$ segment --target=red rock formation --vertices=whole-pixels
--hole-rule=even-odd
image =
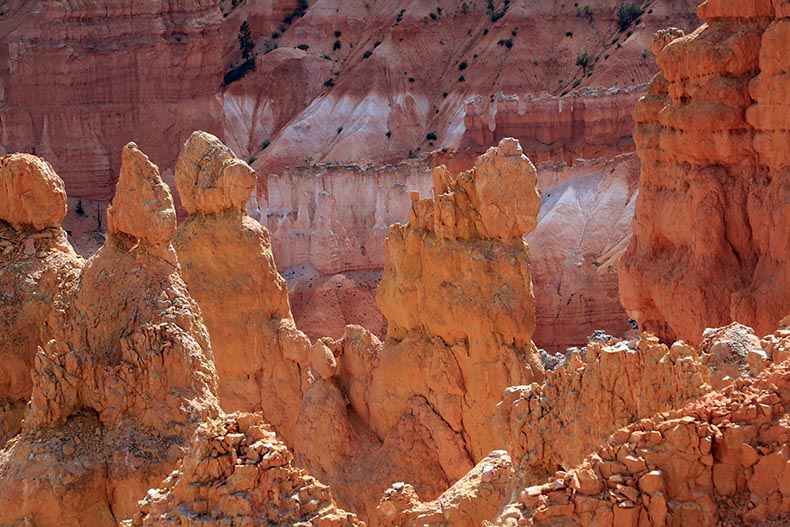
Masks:
[[[635,213],[634,236],[621,265],[620,291],[624,306],[640,326],[668,340],[676,336],[697,344],[706,326],[719,326],[737,320],[755,328],[758,333],[767,333],[790,308],[790,277],[786,261],[790,232],[787,169],[790,163],[786,141],[788,113],[777,81],[790,67],[784,48],[787,13],[783,3],[764,0],[743,5],[716,0],[702,3],[698,14],[710,22],[689,35],[672,41],[679,33],[660,33],[653,44],[662,72],[651,83],[648,95],[638,103],[634,116],[637,124],[635,138],[642,163],[639,197]]]
[[[25,151],[45,156],[62,175],[70,196],[108,201],[112,197],[119,166],[116,152],[133,137],[163,167],[173,166],[179,145],[196,127],[220,133],[223,125],[220,89],[222,74],[220,25],[222,20],[217,0],[175,1],[163,5],[145,2],[132,4],[111,0],[92,0],[76,3],[13,0],[4,4],[0,31],[6,44],[0,48],[0,77],[4,80],[0,104],[2,148],[6,151]]]
[[[23,154],[14,154],[0,158],[0,446],[19,432],[25,406],[31,394],[32,384],[30,376],[37,347],[44,346],[58,326],[55,312],[65,310],[64,299],[76,285],[79,279],[83,261],[73,250],[60,226],[66,212],[66,196],[63,183],[49,164],[39,158]]]
[[[402,482],[396,483],[386,491],[378,507],[379,526],[406,527],[437,523],[447,525],[481,525],[495,516],[510,493],[510,482],[513,472],[511,460],[506,451],[493,451],[480,461],[473,469],[435,500],[427,503],[421,501],[411,485]]]
[[[175,231],[175,211],[167,186],[162,183],[156,166],[131,143],[124,148],[117,196],[108,212],[110,236],[99,252],[86,262],[79,283],[59,305],[58,325],[51,328],[52,339],[37,353],[32,375],[33,390],[22,431],[0,451],[0,524],[31,522],[38,526],[116,526],[119,519],[130,517],[147,489],[175,466],[200,420],[217,416],[216,379],[208,337],[197,308],[181,278],[169,238]]]
[[[201,309],[213,341],[220,382],[219,394],[224,410],[262,410],[265,417],[288,441],[293,441],[293,430],[302,397],[302,377],[299,362],[306,361],[310,343],[306,336],[296,329],[290,310],[286,285],[274,264],[267,230],[245,213],[245,206],[256,184],[255,172],[244,162],[240,160],[215,137],[204,132],[195,132],[184,144],[176,168],[175,177],[183,203],[190,216],[180,227],[174,243],[178,252],[184,278]]]
[[[790,453],[787,446],[790,439],[787,409],[790,399],[790,362],[784,361],[752,381],[743,379],[719,392],[715,392],[681,409],[642,420],[613,434],[609,443],[598,449],[578,467],[566,472],[559,472],[548,483],[523,489],[520,493],[518,507],[512,507],[499,517],[499,525],[660,526],[689,525],[785,525],[790,518]]]
[[[312,525],[324,527],[344,527],[365,526],[355,515],[339,509],[333,500],[330,489],[305,472],[292,465],[292,454],[258,414],[231,414],[217,421],[208,421],[197,430],[192,440],[192,447],[178,469],[165,478],[158,488],[149,490],[133,518],[123,525],[152,527],[184,525],[184,521],[193,521],[209,527],[231,525]]]
[[[534,168],[514,140],[508,139],[479,158],[476,168],[454,177],[442,166],[434,170],[435,199],[414,200],[409,224],[392,226],[387,241],[387,264],[377,297],[389,324],[387,339],[383,345],[368,331],[349,325],[342,340],[321,339],[314,344],[309,367],[314,380],[306,391],[298,421],[295,448],[297,460],[333,487],[340,503],[375,522],[377,501],[394,480],[408,481],[428,501],[437,497],[501,442],[489,423],[505,386],[542,378],[542,365],[530,337],[535,325],[527,246],[519,234],[534,228],[539,202]],[[330,438],[321,445],[310,439],[317,436]]]

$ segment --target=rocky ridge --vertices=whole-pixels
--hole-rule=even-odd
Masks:
[[[790,489],[787,485],[790,463],[787,441],[790,437],[786,411],[790,390],[786,355],[787,331],[785,326],[763,340],[763,345],[776,361],[755,379],[741,378],[723,389],[703,397],[677,410],[658,413],[619,430],[575,468],[555,474],[547,483],[523,488],[516,503],[499,516],[497,524],[502,525],[669,526],[674,525],[782,525],[790,518]]]

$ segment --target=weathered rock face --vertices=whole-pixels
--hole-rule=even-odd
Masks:
[[[355,515],[339,509],[333,500],[330,489],[304,471],[292,465],[292,454],[258,414],[237,413],[216,421],[209,421],[200,426],[194,435],[189,453],[182,461],[178,470],[172,472],[160,485],[159,489],[151,489],[141,503],[141,509],[126,525],[153,527],[158,526],[181,526],[186,518],[199,518],[200,524],[209,527],[231,525],[317,525],[329,527],[344,527],[365,526]]]
[[[394,481],[408,481],[419,495],[431,501],[464,475],[500,442],[489,422],[505,386],[540,379],[544,371],[530,337],[534,328],[534,312],[527,247],[519,234],[534,228],[539,204],[535,170],[514,139],[508,139],[479,158],[475,168],[454,178],[443,166],[434,170],[435,200],[414,198],[409,225],[391,226],[387,242],[387,263],[377,299],[390,324],[385,344],[359,326],[348,326],[342,340],[320,339],[312,346],[309,369],[314,380],[306,391],[298,421],[294,449],[298,461],[333,487],[340,503],[376,522],[379,499]],[[320,445],[310,439],[318,436],[328,438]]]
[[[51,326],[51,338],[37,354],[32,374],[33,390],[22,431],[0,451],[0,524],[29,521],[38,526],[116,525],[119,518],[130,517],[146,490],[176,465],[200,420],[217,416],[216,378],[207,331],[179,273],[174,252],[167,237],[175,230],[175,213],[169,191],[161,181],[158,170],[132,142],[124,148],[119,186],[125,194],[112,202],[109,238],[99,252],[86,262],[78,285],[56,306],[59,325]]]
[[[465,431],[466,448],[476,460],[499,446],[488,420],[505,387],[542,378],[542,367],[531,339],[534,328],[534,310],[528,248],[519,235],[534,229],[540,201],[536,188],[536,172],[514,139],[506,139],[479,158],[476,168],[453,178],[442,166],[434,170],[435,199],[414,200],[408,225],[393,225],[387,240],[388,260],[376,298],[388,322],[387,348],[371,398],[373,428],[380,434],[394,425],[412,395],[435,393],[442,400],[429,400],[453,429]],[[415,353],[423,359],[414,362]]]
[[[295,322],[300,329],[313,340],[326,336],[335,339],[341,339],[347,325],[352,324],[363,326],[381,339],[385,338],[387,322],[377,305],[375,299],[375,292],[382,275],[381,269],[366,271],[348,271],[331,275],[322,275],[307,263],[286,270],[283,274],[288,284],[288,292]]]
[[[520,465],[522,483],[529,485],[541,482],[557,470],[568,469],[580,463],[585,455],[601,445],[614,430],[659,412],[679,407],[711,390],[709,371],[693,348],[678,342],[669,349],[654,337],[644,337],[637,345],[624,341],[601,342],[591,341],[584,350],[584,358],[576,351],[566,363],[547,373],[546,381],[542,385],[516,386],[507,389],[503,401],[498,405],[500,427],[507,438],[509,453]]]
[[[402,483],[396,483],[386,491],[378,507],[379,526],[415,527],[435,523],[457,526],[467,525],[471,526],[482,525],[493,518],[509,495],[513,471],[510,457],[505,451],[497,450],[490,453],[462,478],[435,500],[427,503],[421,501],[411,485]]]
[[[190,217],[179,227],[174,243],[178,253],[183,275],[192,295],[199,303],[213,342],[216,364],[220,380],[219,394],[224,410],[262,410],[265,417],[289,442],[293,439],[293,430],[302,397],[303,380],[299,362],[306,360],[310,342],[295,326],[290,310],[286,285],[274,263],[268,231],[245,213],[245,206],[255,187],[255,173],[215,137],[204,132],[196,132],[184,143],[175,172],[176,183]]]
[[[790,518],[790,488],[787,484],[790,466],[788,414],[786,409],[790,400],[790,362],[785,360],[753,380],[742,379],[721,391],[712,393],[680,409],[644,419],[616,432],[607,445],[599,448],[574,469],[557,473],[548,483],[521,489],[517,506],[507,508],[498,519],[499,525],[577,525],[581,526],[636,525],[668,526],[673,525],[784,525]]]
[[[651,82],[648,95],[637,104],[635,138],[643,167],[634,223],[634,237],[622,262],[620,288],[624,306],[641,327],[670,340],[676,336],[698,344],[705,326],[719,326],[737,320],[755,328],[758,333],[767,333],[790,308],[790,268],[785,264],[790,242],[790,188],[787,176],[790,154],[787,147],[788,111],[780,81],[790,69],[790,60],[783,51],[790,31],[784,3],[764,1],[749,2],[748,8],[736,3],[710,0],[699,7],[699,17],[709,19],[709,24],[682,38],[675,32],[657,34],[654,46],[662,72]]]
[[[163,5],[148,2],[128,3],[111,0],[92,0],[76,3],[13,0],[4,4],[0,29],[5,45],[0,48],[0,77],[4,80],[0,103],[0,132],[3,151],[24,151],[45,156],[60,173],[71,196],[110,201],[119,167],[116,152],[134,136],[161,166],[172,167],[179,147],[189,132],[197,127],[220,133],[223,125],[220,89],[223,71],[220,27],[222,19],[217,0],[175,1]]]
[[[273,249],[279,267],[285,269],[308,262],[322,274],[333,274],[345,271],[381,269],[385,260],[384,242],[389,226],[396,222],[407,221],[410,204],[410,190],[428,195],[431,190],[431,172],[423,162],[407,161],[394,166],[367,168],[357,165],[336,165],[304,166],[285,170],[280,174],[271,174],[268,179],[268,203],[260,203],[261,208],[268,211],[266,222],[273,239]]]
[[[58,326],[55,312],[65,310],[64,300],[78,283],[83,261],[72,249],[60,224],[66,213],[66,198],[63,183],[48,163],[39,158],[24,154],[13,154],[0,158],[0,446],[19,432],[25,406],[30,397],[32,389],[31,372],[36,349],[46,344]]]

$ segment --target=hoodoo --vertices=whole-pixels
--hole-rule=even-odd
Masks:
[[[678,30],[661,31],[652,42],[661,72],[651,81],[647,95],[636,104],[634,137],[642,164],[639,193],[633,227],[634,235],[620,266],[620,291],[623,304],[643,330],[652,331],[668,342],[677,337],[698,344],[705,328],[725,325],[735,320],[755,328],[758,334],[768,334],[790,310],[790,267],[786,264],[790,245],[790,150],[788,146],[790,119],[783,80],[790,71],[790,55],[786,54],[790,12],[784,2],[756,1],[744,3],[709,0],[698,7],[699,17],[710,21],[686,37]]]
[[[21,433],[9,441],[0,453],[0,524],[28,521],[37,526],[116,526],[119,519],[131,517],[145,491],[173,469],[188,447],[191,435],[203,419],[217,416],[216,377],[207,331],[181,277],[170,239],[175,231],[175,209],[167,186],[161,181],[158,170],[132,142],[124,147],[117,196],[108,212],[110,233],[105,244],[84,266],[80,281],[68,290],[46,344],[38,349],[32,373],[32,394]]]

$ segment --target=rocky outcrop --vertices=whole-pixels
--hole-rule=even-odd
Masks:
[[[501,505],[510,494],[511,480],[513,473],[512,464],[509,456],[505,451],[497,450],[490,453],[462,478],[435,500],[427,503],[421,501],[411,485],[400,482],[394,484],[385,493],[378,507],[379,525],[389,527],[414,527],[435,524],[459,526],[464,525],[474,526],[483,525],[497,514]]]
[[[539,205],[535,170],[514,139],[506,139],[479,158],[476,168],[453,177],[443,166],[434,170],[435,199],[423,199],[414,193],[409,224],[391,226],[387,240],[387,263],[377,299],[388,321],[387,340],[382,344],[372,333],[356,326],[348,326],[342,340],[320,339],[312,347],[309,366],[314,380],[306,391],[298,421],[295,448],[297,460],[334,488],[340,503],[375,521],[379,499],[394,480],[408,481],[420,496],[433,501],[501,442],[490,425],[490,418],[505,386],[540,379],[544,370],[530,337],[534,329],[534,303],[529,272],[528,248],[519,235],[534,228]],[[320,446],[309,439],[318,436],[332,438]]]
[[[46,344],[58,326],[56,313],[65,309],[64,300],[78,283],[83,261],[72,249],[61,226],[61,222],[66,214],[66,196],[63,183],[49,164],[39,158],[24,154],[12,154],[0,158],[0,446],[19,432],[25,406],[32,392],[31,372],[37,348]]]
[[[519,465],[521,482],[529,485],[543,481],[557,470],[571,468],[579,464],[588,453],[604,442],[614,430],[659,412],[679,407],[711,390],[709,371],[694,348],[677,342],[670,348],[657,342],[657,338],[645,336],[636,344],[607,337],[591,341],[581,353],[575,350],[565,363],[546,373],[545,383],[511,387],[506,390],[503,401],[498,405],[498,415],[502,430],[507,439],[509,452]]]
[[[124,522],[125,526],[181,526],[186,522],[195,522],[208,527],[232,525],[270,525],[275,526],[312,525],[328,527],[344,527],[365,526],[355,515],[338,508],[328,487],[292,464],[292,454],[258,414],[235,413],[222,419],[207,422],[200,426],[193,437],[191,450],[178,467],[156,488],[150,489],[140,504],[140,509],[130,521]]]
[[[192,295],[199,303],[213,342],[220,383],[219,393],[224,410],[262,410],[265,417],[287,441],[293,440],[293,429],[301,402],[303,378],[299,363],[307,360],[310,343],[306,336],[296,329],[290,310],[286,285],[273,260],[268,230],[246,214],[245,207],[256,185],[255,173],[244,161],[240,160],[214,136],[204,132],[194,132],[184,145],[176,166],[175,179],[185,207],[190,215],[179,228],[174,242],[181,262],[183,275]]]
[[[129,4],[113,0],[91,0],[78,3],[10,0],[3,5],[0,26],[4,44],[0,50],[0,77],[4,81],[0,97],[0,148],[4,151],[23,151],[45,156],[62,176],[70,196],[108,201],[112,198],[119,167],[117,151],[133,137],[162,167],[172,167],[181,143],[192,130],[198,128],[221,132],[223,126],[220,88],[223,72],[220,27],[222,19],[217,0],[177,1],[163,5],[148,3]]]
[[[621,265],[620,291],[624,306],[640,326],[668,340],[678,337],[698,344],[705,326],[720,326],[737,320],[755,328],[759,334],[767,333],[790,308],[789,277],[786,262],[790,232],[787,170],[790,165],[790,155],[786,146],[788,112],[779,82],[790,68],[784,49],[788,30],[786,6],[780,2],[756,1],[743,6],[717,0],[710,0],[700,5],[699,16],[710,21],[686,37],[676,30],[658,33],[653,43],[661,73],[649,84],[648,95],[637,104],[635,138],[643,167],[635,215],[634,236]]]
[[[0,451],[0,524],[28,522],[38,526],[117,525],[117,520],[130,517],[146,490],[171,471],[188,446],[189,438],[202,420],[217,416],[216,377],[207,331],[181,277],[170,240],[176,228],[173,201],[156,168],[133,142],[124,147],[117,196],[108,212],[110,233],[106,243],[84,266],[79,283],[59,305],[58,325],[51,327],[51,339],[37,352],[32,373],[33,390],[22,431]]]
[[[786,361],[765,371],[755,380],[741,379],[721,391],[712,393],[678,410],[655,415],[617,431],[607,444],[597,449],[577,467],[566,472],[559,472],[547,483],[521,489],[517,506],[509,507],[498,517],[498,525],[662,526],[679,525],[783,525],[790,519],[790,488],[787,483],[790,472],[790,453],[787,446],[790,430],[786,408],[790,402],[790,362]]]

